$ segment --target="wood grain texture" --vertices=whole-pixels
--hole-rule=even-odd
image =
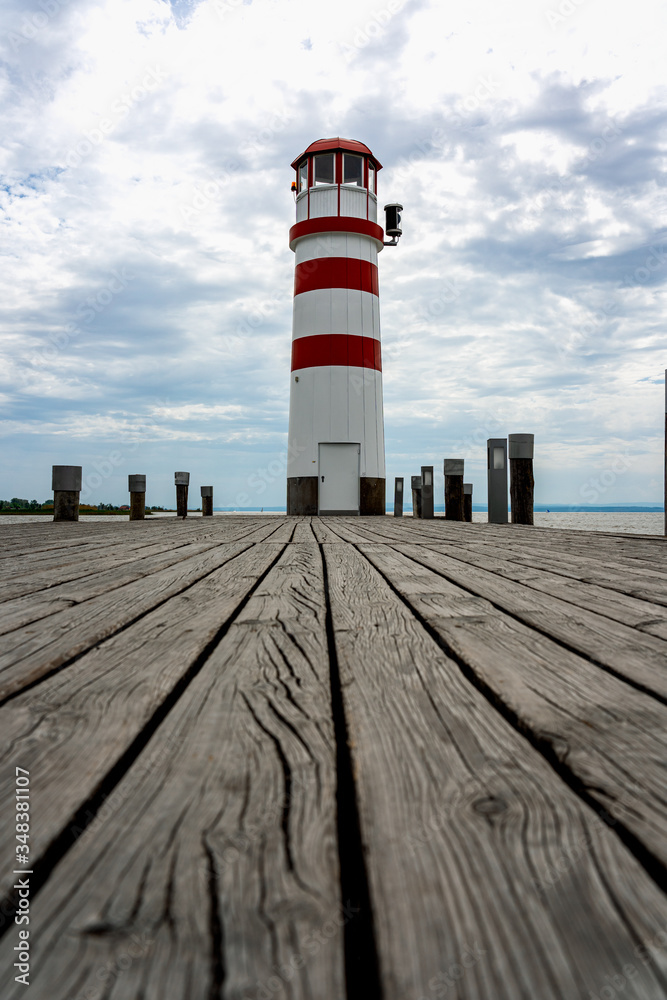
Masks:
[[[336,543],[341,541],[340,537],[333,531],[330,525],[332,519],[327,519],[314,516],[311,520],[312,529],[316,537],[318,542]]]
[[[185,559],[171,567],[155,572],[146,580],[140,579],[83,603],[60,611],[44,619],[15,630],[4,637],[0,663],[0,700],[40,678],[89,649],[211,573],[251,545],[240,543],[231,543]]]
[[[238,529],[212,534],[208,537],[198,534],[194,542],[184,539],[168,541],[165,537],[158,543],[137,547],[129,545],[114,548],[114,554],[89,559],[81,558],[76,567],[53,569],[47,579],[42,572],[16,581],[18,590],[22,585],[28,588],[22,596],[4,602],[0,607],[0,635],[47,616],[65,607],[80,603],[134,581],[199,553],[240,540],[255,543],[271,536],[276,528],[275,523],[244,532]]]
[[[667,867],[667,799],[664,777],[667,760],[667,707],[601,670],[586,660],[558,646],[544,636],[501,613],[486,600],[468,592],[386,546],[362,546],[362,551],[418,613],[440,635],[447,645],[518,719],[519,724],[566,766],[607,813],[630,831]]]
[[[31,856],[37,859],[89,797],[206,648],[270,564],[280,553],[283,546],[267,544],[246,549],[184,592],[173,596],[169,603],[149,613],[134,626],[101,643],[70,666],[0,709],[0,726],[4,739],[5,766],[0,777],[0,794],[8,795],[7,783],[14,780],[8,769],[17,748],[31,776],[32,807],[41,818],[31,834]],[[8,843],[14,814],[0,815],[0,842]],[[8,876],[1,874],[0,887],[5,890]]]
[[[667,996],[667,901],[664,893],[667,796],[665,789],[665,650],[667,542],[654,538],[422,519],[220,516],[150,521],[0,526],[6,568],[15,567],[0,607],[5,612],[0,677],[11,698],[0,710],[2,801],[13,800],[13,765],[30,768],[34,827],[31,844],[39,878],[50,875],[33,901],[33,1000],[78,1000],[95,989],[95,1000],[342,1000],[370,998],[371,916],[378,947],[384,1000],[601,1000],[608,996],[654,1000]],[[24,995],[12,973],[14,926],[0,943],[2,998]],[[371,894],[371,914],[364,912],[362,847],[356,834],[355,791]],[[0,847],[10,860],[15,815],[0,812]],[[348,775],[341,704],[346,714],[353,776]],[[332,708],[328,645],[335,641]],[[357,894],[362,911],[345,908],[346,896]],[[343,935],[346,939],[349,994],[343,970]],[[6,863],[0,892],[13,882]],[[629,962],[637,973],[619,982]]]
[[[311,543],[316,541],[309,518],[305,518],[297,522],[294,529],[294,533],[291,540],[295,543]]]
[[[38,560],[28,568],[21,563],[4,588],[0,605],[0,620],[8,612],[7,603],[24,596],[34,598],[40,595],[40,591],[47,591],[72,581],[84,580],[88,577],[111,570],[132,561],[164,551],[173,551],[190,542],[162,539],[154,543],[135,547],[117,546],[90,551],[86,557],[84,553],[64,564],[55,559],[49,568]]]
[[[149,555],[165,548],[177,548],[186,544],[208,543],[212,545],[240,540],[259,541],[277,529],[277,524],[268,522],[241,525],[224,522],[209,529],[205,521],[203,529],[195,519],[185,524],[162,519],[154,522],[146,521],[142,524],[123,522],[116,523],[114,531],[106,531],[101,538],[96,534],[89,540],[63,548],[53,547],[45,551],[35,551],[26,540],[20,550],[15,550],[11,558],[0,564],[5,583],[0,594],[0,602],[111,568],[129,562],[133,551],[137,556]],[[0,614],[5,610],[0,606]]]
[[[534,590],[560,599],[576,607],[591,611],[642,631],[667,639],[667,608],[656,604],[551,572],[548,568],[519,564],[506,558],[504,550],[499,547],[492,551],[487,547],[482,551],[474,545],[454,545],[434,542],[428,545],[433,551],[446,553],[465,563],[482,568],[502,578],[520,583]]]
[[[0,634],[4,634],[31,622],[39,620],[75,604],[80,604],[179,562],[186,558],[205,552],[214,546],[209,543],[188,543],[178,546],[162,544],[158,546],[150,546],[138,553],[134,550],[117,556],[112,565],[107,562],[104,569],[95,571],[94,564],[89,565],[91,573],[43,588],[36,593],[30,593],[4,602],[0,610]],[[40,583],[44,577],[38,577]]]
[[[345,997],[341,927],[348,917],[339,890],[335,813],[335,751],[330,702],[322,565],[317,545],[291,545],[244,608],[138,760],[105,804],[105,819],[83,835],[42,892],[34,921],[34,1000],[67,1000],[99,986],[99,969],[122,969],[110,979],[112,1000],[236,1000],[286,996],[294,1000],[330,1000]],[[6,986],[6,1000],[23,996],[21,987]],[[0,961],[7,963],[11,941],[2,941]]]
[[[645,556],[637,558],[635,536],[610,536],[595,532],[571,532],[579,537],[573,542],[567,539],[568,532],[517,525],[458,524],[438,518],[433,521],[405,519],[401,525],[388,518],[375,525],[364,519],[355,525],[351,519],[337,519],[333,529],[340,538],[353,542],[412,542],[416,544],[445,543],[459,546],[466,551],[471,547],[481,554],[488,551],[492,556],[533,568],[545,568],[566,578],[629,595],[659,606],[667,606],[667,541],[656,536],[654,550],[649,556],[647,549],[654,542],[644,543]]]
[[[543,590],[539,592],[486,569],[440,552],[425,550],[423,546],[397,545],[396,549],[454,583],[491,602],[501,611],[507,612],[529,626],[557,640],[576,652],[583,654],[596,663],[609,668],[622,677],[667,700],[667,642],[655,636],[638,633],[636,629],[553,596]]]
[[[651,939],[667,920],[666,899],[609,828],[564,785],[541,756],[501,718],[415,620],[410,611],[360,553],[339,545],[325,546],[333,624],[355,768],[385,1000],[444,995],[445,984],[459,1000],[496,1000],[584,998],[606,986],[606,977],[634,960],[637,941]],[[657,998],[667,987],[667,959],[658,951],[651,967],[642,967],[632,985],[635,998]],[[558,869],[563,875],[552,880],[548,873]]]

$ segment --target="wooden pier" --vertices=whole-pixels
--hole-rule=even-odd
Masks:
[[[436,1000],[663,1000],[667,995],[667,540],[651,537],[406,519],[229,516],[151,521],[1,524],[0,781],[2,785],[0,994],[4,1000]],[[16,903],[15,767],[30,773],[30,989],[14,981],[18,932],[9,903]]]

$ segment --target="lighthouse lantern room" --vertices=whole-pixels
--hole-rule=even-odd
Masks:
[[[295,272],[288,449],[287,514],[300,515],[329,514],[385,514],[385,468],[377,254],[385,245],[383,228],[377,224],[377,175],[382,165],[363,142],[338,138],[316,140],[293,162],[296,223],[290,230],[290,247],[295,253]]]

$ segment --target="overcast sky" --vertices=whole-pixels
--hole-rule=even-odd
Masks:
[[[443,457],[464,456],[476,503],[486,499],[486,438],[520,431],[536,434],[536,501],[569,503],[661,500],[667,268],[665,2],[613,5],[607,0],[335,0],[4,0],[2,7],[2,252],[1,287],[3,451],[0,497],[48,498],[51,464],[82,464],[85,500],[127,503],[127,473],[148,474],[148,503],[174,503],[173,471],[190,470],[192,500],[202,484],[214,484],[216,505],[284,505],[294,258],[286,237],[295,217],[290,162],[314,139],[338,135],[365,141],[384,166],[378,177],[379,201],[405,205],[402,243],[380,255],[387,480],[435,464],[440,501]]]

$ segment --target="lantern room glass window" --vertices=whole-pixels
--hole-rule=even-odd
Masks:
[[[298,172],[298,191],[299,193],[307,188],[308,170],[308,162],[307,160],[299,165]]]
[[[352,155],[345,153],[343,159],[343,183],[362,187],[364,186],[363,169],[363,158],[360,156]]]
[[[368,164],[368,191],[374,194],[376,193],[375,180],[375,168],[373,164],[369,159]]]
[[[334,154],[322,154],[314,157],[314,175],[313,182],[315,186],[334,183]]]

